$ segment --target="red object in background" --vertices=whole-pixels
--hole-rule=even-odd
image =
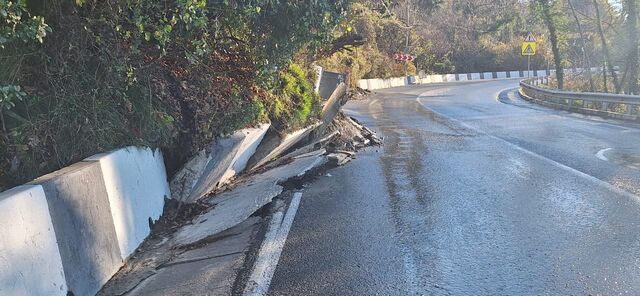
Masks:
[[[407,54],[396,53],[395,55],[394,53],[394,59],[400,61],[406,61],[410,62],[415,60],[415,56],[414,56]]]

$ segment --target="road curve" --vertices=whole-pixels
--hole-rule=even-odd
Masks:
[[[346,107],[347,112],[382,134],[386,147],[365,151],[352,163],[316,180],[306,189],[271,285],[269,295],[527,295],[640,294],[640,129],[636,125],[571,114],[534,106],[502,91],[518,86],[514,79],[404,87],[380,91],[367,100],[350,102]]]

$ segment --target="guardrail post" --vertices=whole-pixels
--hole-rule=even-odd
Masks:
[[[626,104],[627,110],[627,114],[629,115],[633,115],[633,110],[635,107],[635,105],[630,104]]]
[[[608,111],[608,102],[602,102],[602,111],[606,111],[604,112]]]

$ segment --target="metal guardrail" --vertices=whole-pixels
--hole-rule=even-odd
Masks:
[[[576,112],[632,120],[640,120],[640,96],[619,94],[578,92],[563,91],[541,87],[548,84],[548,77],[537,77],[526,79],[520,82],[520,94],[526,99],[534,101],[538,103],[552,107]]]

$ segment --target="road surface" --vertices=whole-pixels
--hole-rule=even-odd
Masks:
[[[367,100],[350,102],[344,109],[384,137],[385,147],[360,153],[357,160],[314,181],[303,193],[302,201],[271,283],[269,295],[533,295],[640,294],[640,137],[640,129],[636,125],[577,115],[536,106],[501,92],[518,86],[516,79],[404,87],[384,90]]]

